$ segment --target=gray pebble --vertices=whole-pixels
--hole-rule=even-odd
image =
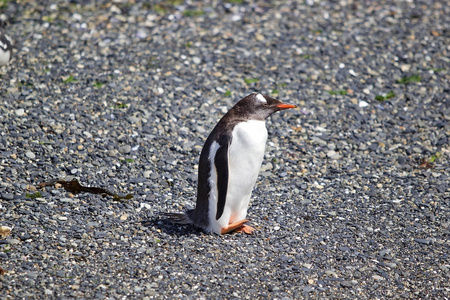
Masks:
[[[119,152],[123,154],[127,154],[131,152],[131,146],[129,145],[122,145],[124,146],[120,146],[118,150]]]
[[[118,155],[119,151],[116,149],[112,149],[108,151],[108,156],[112,157],[116,157]],[[131,150],[131,147],[130,148]]]
[[[30,151],[27,151],[25,154],[27,158],[31,159],[35,159],[35,157],[36,157],[34,153]]]
[[[415,239],[416,242],[420,244],[424,244],[429,245],[427,244],[432,244],[432,239],[428,238],[424,239]]]
[[[13,200],[14,198],[14,194],[6,193],[2,193],[1,196],[2,199],[7,200]]]

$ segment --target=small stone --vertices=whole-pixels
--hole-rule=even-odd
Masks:
[[[193,63],[198,65],[199,64],[201,63],[201,59],[198,57],[193,57],[192,59]]]
[[[362,100],[360,101],[359,102],[359,107],[363,108],[369,106],[369,105],[366,101]]]
[[[355,76],[353,77],[357,77],[359,75],[352,69],[349,70],[350,75]]]
[[[318,189],[323,189],[324,187],[324,186],[317,183],[314,183],[313,186]]]
[[[15,112],[16,116],[19,116],[20,117],[24,115],[25,113],[24,109],[20,108],[21,109],[17,109]]]
[[[140,118],[139,118],[135,116],[129,116],[128,118],[127,116],[127,121],[132,124],[137,123],[140,121]]]
[[[30,151],[28,151],[25,153],[26,157],[28,157],[30,159],[35,159],[35,157],[36,157],[34,153]]]
[[[384,277],[377,275],[373,275],[372,278],[376,280],[381,281],[385,279]]]
[[[403,73],[404,72],[409,72],[410,68],[411,70],[411,65],[405,64],[404,65],[400,65],[402,66],[400,67]]]
[[[0,198],[6,200],[12,200],[14,199],[14,195],[9,193],[2,193]]]
[[[8,236],[10,235],[12,228],[8,226],[0,226],[0,239],[4,239]]]
[[[359,150],[364,151],[368,149],[367,145],[363,143],[361,143],[358,147]]]
[[[158,87],[156,90],[156,94],[158,95],[162,95],[164,93],[164,89],[162,87]]]
[[[417,153],[421,153],[423,151],[418,147],[414,147],[412,148],[413,152]]]
[[[415,239],[415,243],[416,242],[420,244],[425,244],[427,245],[432,243],[432,240],[429,238],[425,239]]]
[[[8,243],[12,245],[20,244],[20,240],[16,239],[10,239],[9,238]]]
[[[140,208],[151,209],[152,207],[149,203],[143,202],[140,203]]]
[[[150,178],[150,176],[152,173],[152,171],[147,170],[143,172],[143,176],[146,178]]]
[[[260,172],[265,172],[269,170],[272,170],[273,168],[273,166],[270,162],[266,164],[261,167]]]
[[[108,156],[111,157],[116,157],[118,153],[118,150],[117,149],[113,149],[108,151]]]
[[[188,179],[189,180],[193,182],[195,182],[199,179],[198,178],[197,174],[191,174],[187,177]]]
[[[262,41],[266,38],[261,34],[259,33],[255,33],[255,36],[256,40],[261,41]]]
[[[197,126],[196,129],[197,132],[201,133],[205,133],[206,130],[205,129],[203,126]]]
[[[331,158],[332,159],[336,159],[334,160],[341,158],[341,156],[336,151],[332,150],[331,150],[327,152],[327,157]]]
[[[58,201],[65,203],[72,203],[73,201],[73,199],[71,198],[62,198]]]
[[[148,34],[147,35],[147,31],[142,28],[139,28],[138,30],[137,28],[136,37],[140,39],[144,39],[147,38]]]
[[[352,285],[353,285],[351,281],[343,281],[339,284],[341,284],[341,286],[346,287],[352,287]]]
[[[123,154],[127,154],[131,152],[131,146],[129,145],[126,145],[119,147],[118,151]]]
[[[39,197],[35,199],[37,201],[41,203],[48,203],[48,202],[45,198]]]
[[[308,199],[303,199],[305,200],[301,200],[300,203],[303,205],[307,205],[312,203],[312,201]]]
[[[390,263],[388,262],[384,264],[387,265],[385,266],[392,268],[398,267],[397,266],[397,264],[395,263]]]

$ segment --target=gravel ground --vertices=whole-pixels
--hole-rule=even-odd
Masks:
[[[34,298],[269,298],[448,299],[450,295],[449,188],[450,90],[450,9],[444,1],[227,1],[100,1],[0,1],[0,13],[9,18],[8,32],[15,42],[15,53],[9,65],[0,67],[0,225],[13,228],[0,239],[0,299]],[[159,217],[160,212],[176,212],[194,206],[198,157],[204,141],[219,118],[240,98],[256,90],[300,107],[273,116],[268,122],[269,138],[266,155],[249,210],[252,225],[258,228],[256,235],[209,235],[190,227],[173,225]],[[72,194],[57,186],[38,187],[42,181],[74,179],[86,186],[97,186],[121,195],[134,194],[133,199],[126,201],[89,193]]]

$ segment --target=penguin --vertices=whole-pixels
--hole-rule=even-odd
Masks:
[[[8,64],[12,54],[12,43],[11,39],[5,32],[4,27],[6,26],[6,22],[2,20],[0,20],[0,66]]]
[[[221,118],[208,137],[200,154],[198,173],[197,199],[195,208],[188,210],[184,213],[168,213],[164,214],[173,222],[180,224],[192,224],[209,233],[224,234],[236,231],[251,234],[256,230],[247,224],[246,216],[251,196],[263,159],[268,133],[264,121],[275,112],[297,107],[291,104],[286,104],[269,96],[258,93],[252,93],[240,100]]]

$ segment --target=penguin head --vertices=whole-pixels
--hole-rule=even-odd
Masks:
[[[247,119],[261,120],[265,120],[272,114],[278,111],[296,107],[296,105],[286,104],[279,100],[273,98],[269,96],[258,93],[252,93],[240,100],[232,109],[235,110],[236,114]]]

